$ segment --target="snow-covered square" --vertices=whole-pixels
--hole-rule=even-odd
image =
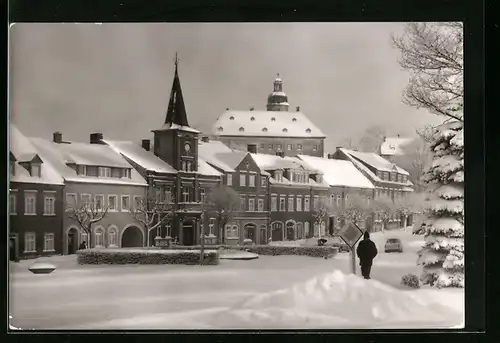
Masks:
[[[23,261],[11,267],[10,303],[13,326],[28,329],[181,329],[294,328],[343,329],[348,328],[449,328],[463,325],[464,306],[463,289],[438,289],[422,288],[414,291],[400,284],[401,276],[408,273],[419,273],[415,264],[416,252],[423,243],[422,237],[400,230],[373,234],[373,241],[380,247],[387,237],[400,237],[405,247],[404,253],[381,253],[375,260],[371,280],[364,280],[349,273],[349,253],[340,253],[332,259],[291,256],[261,256],[257,259],[248,261],[222,260],[219,266],[134,265],[116,266],[77,266],[75,256],[64,256],[41,259],[57,265],[57,271],[47,275],[33,275],[26,269],[34,261]]]

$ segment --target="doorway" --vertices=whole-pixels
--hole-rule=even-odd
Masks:
[[[244,227],[244,238],[252,240],[252,242],[256,243],[255,237],[256,229],[256,225],[254,224],[246,224]]]
[[[68,255],[77,253],[76,252],[78,243],[77,240],[78,235],[76,229],[73,228],[69,230],[68,234],[67,247],[67,251]]]
[[[184,222],[183,225],[182,229],[183,233],[182,242],[183,240],[182,245],[195,245],[195,237],[194,230],[192,222]]]
[[[288,222],[286,225],[286,231],[287,235],[286,236],[287,240],[295,240],[295,224],[292,222]]]
[[[143,245],[143,236],[141,231],[138,227],[134,226],[131,226],[126,228],[122,235],[121,246],[121,247],[125,248],[126,247],[142,247]]]

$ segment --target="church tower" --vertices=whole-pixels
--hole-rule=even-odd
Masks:
[[[273,83],[274,89],[272,93],[268,96],[267,105],[267,111],[288,111],[289,109],[288,97],[283,91],[283,82],[278,73],[276,78]]]
[[[154,154],[173,167],[177,170],[181,170],[187,172],[196,172],[198,169],[198,137],[199,131],[189,127],[186,110],[178,73],[178,66],[179,60],[176,53],[175,62],[175,69],[174,78],[164,125],[159,129],[151,131],[154,133]]]

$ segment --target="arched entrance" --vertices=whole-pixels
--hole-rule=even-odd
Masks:
[[[75,254],[78,249],[78,231],[77,229],[73,227],[68,230],[67,239],[67,254]]]
[[[256,243],[256,225],[252,223],[249,223],[244,225],[244,239],[248,239],[252,240],[252,242]]]
[[[286,225],[286,239],[289,240],[295,240],[295,223],[291,222],[287,222]]]
[[[272,224],[272,241],[282,241],[283,239],[283,223],[279,222],[276,222]]]
[[[143,245],[143,236],[141,231],[138,227],[134,226],[130,226],[126,228],[125,229],[122,235],[121,242],[121,247],[125,248],[126,247],[142,247]]]

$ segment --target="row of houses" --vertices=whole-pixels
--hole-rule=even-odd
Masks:
[[[9,227],[12,258],[56,254],[73,254],[83,241],[94,247],[132,247],[153,245],[155,237],[171,236],[182,245],[200,245],[202,234],[213,242],[225,244],[238,244],[248,240],[260,245],[272,240],[290,240],[326,234],[338,225],[338,218],[330,217],[319,223],[315,221],[315,207],[326,197],[333,206],[341,208],[350,194],[361,194],[368,202],[383,194],[396,198],[412,190],[407,172],[375,154],[368,154],[341,148],[326,158],[308,155],[286,156],[279,151],[269,154],[238,150],[219,140],[210,140],[189,126],[176,64],[174,79],[165,122],[159,129],[153,130],[153,140],[145,139],[140,143],[110,139],[102,133],[91,133],[87,143],[64,141],[62,133],[56,131],[51,139],[27,137],[12,124],[10,130],[10,218]],[[222,228],[217,211],[207,203],[208,195],[221,184],[232,189],[239,195],[239,206]],[[168,204],[168,219],[153,229],[134,217],[140,202],[152,195],[158,201]],[[90,203],[107,210],[100,220],[94,223],[90,238],[75,219],[73,210]]]

